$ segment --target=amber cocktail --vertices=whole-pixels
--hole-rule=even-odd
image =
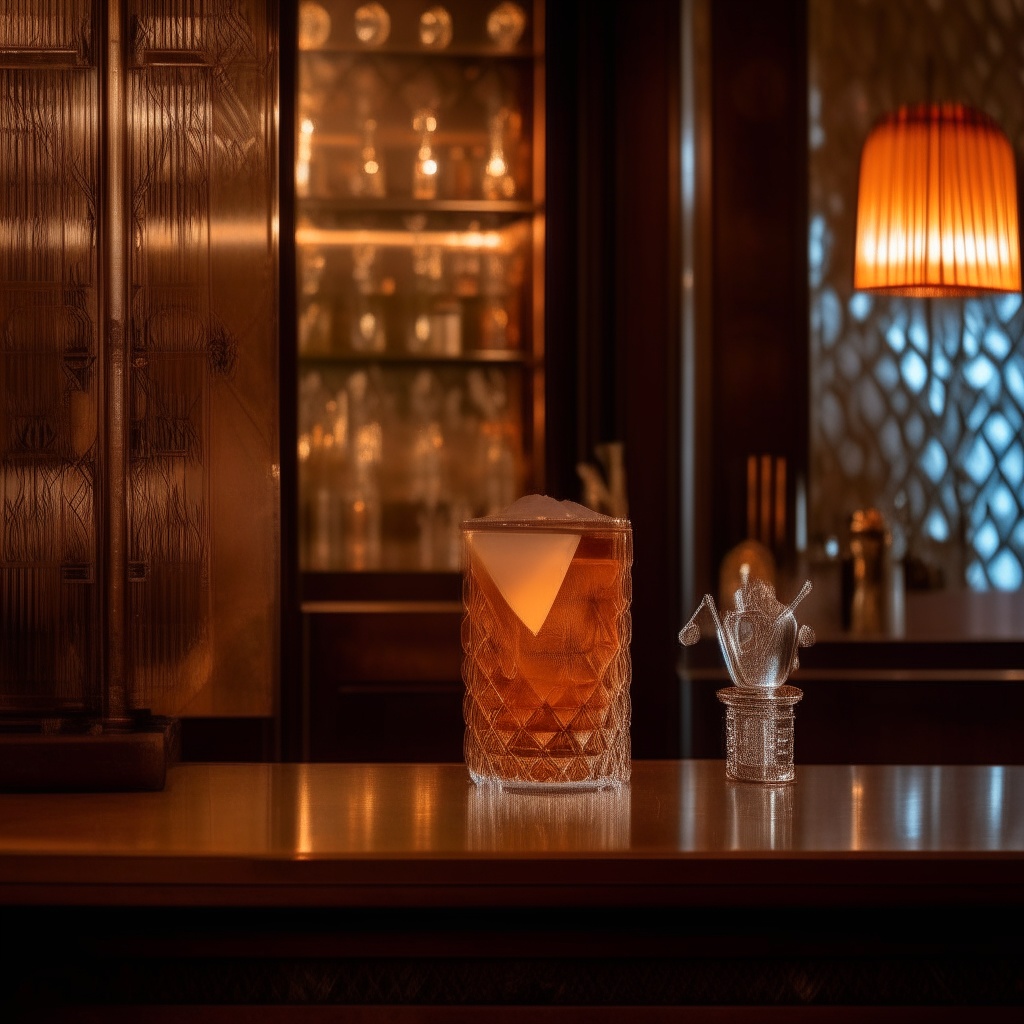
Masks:
[[[629,520],[605,517],[573,503],[533,495],[515,502],[500,514],[462,523],[465,542],[463,660],[466,761],[475,782],[499,782],[504,786],[593,788],[621,783],[629,778],[631,535]]]

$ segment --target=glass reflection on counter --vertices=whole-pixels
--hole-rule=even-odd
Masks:
[[[792,848],[793,835],[794,788],[793,784],[750,784],[731,780],[727,782],[729,799],[728,844],[729,849],[783,850]]]
[[[497,785],[473,785],[467,791],[467,848],[471,850],[512,852],[603,851],[624,850],[630,848],[631,830],[631,796],[629,784],[598,790],[571,792],[538,792],[504,789]]]
[[[723,849],[842,851],[969,849],[996,849],[1024,845],[1024,795],[1016,776],[997,766],[837,766],[802,774],[798,766],[796,783],[777,786],[727,781],[722,765],[716,762],[688,762],[680,766],[679,845],[682,850]],[[832,809],[828,815],[805,813],[808,807]]]
[[[446,818],[439,815],[441,775],[436,765],[406,766],[400,779],[372,764],[348,766],[343,786],[323,785],[324,778],[332,778],[332,766],[311,764],[288,765],[280,777],[286,791],[280,794],[291,810],[276,825],[281,828],[280,841],[293,847],[297,854],[308,856],[333,851],[360,852],[390,850],[428,850],[460,844],[465,827],[461,814]]]

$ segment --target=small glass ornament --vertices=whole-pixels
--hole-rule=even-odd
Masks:
[[[811,647],[816,639],[810,626],[797,626],[795,609],[813,587],[808,580],[788,607],[780,604],[771,585],[746,573],[735,595],[735,609],[720,619],[713,598],[708,594],[678,637],[685,646],[695,645],[701,634],[701,623],[714,629],[734,686],[718,691],[717,697],[726,707],[726,742],[727,776],[737,780],[778,783],[792,781],[795,776],[793,754],[794,706],[803,696],[801,689],[785,685],[792,671],[799,667],[798,647]]]

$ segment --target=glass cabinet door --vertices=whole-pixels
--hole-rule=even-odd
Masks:
[[[445,6],[398,0],[360,4],[351,0],[307,0],[299,8],[298,98],[295,181],[298,281],[300,565],[304,571],[451,571],[459,569],[459,521],[498,510],[542,480],[543,283],[542,20],[530,4],[449,0]]]

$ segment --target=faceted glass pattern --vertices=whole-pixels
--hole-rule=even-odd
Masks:
[[[512,510],[538,498],[522,499],[500,515],[463,523],[466,546],[463,632],[466,734],[465,757],[474,781],[522,787],[595,788],[627,781],[630,773],[630,620],[632,541],[629,521],[601,516],[579,506],[542,499],[568,512],[563,519],[516,520]],[[474,536],[500,531],[511,545],[520,537],[543,533],[579,538],[553,601],[536,634],[528,625],[514,596],[510,605],[503,593],[513,591],[489,571],[484,545],[474,546]]]
[[[744,691],[737,687],[726,688],[717,692],[718,699],[726,706],[726,772],[728,777],[738,780],[775,783],[792,781],[795,777],[794,758],[794,706],[802,697],[802,691],[789,685],[780,687],[771,694]]]

